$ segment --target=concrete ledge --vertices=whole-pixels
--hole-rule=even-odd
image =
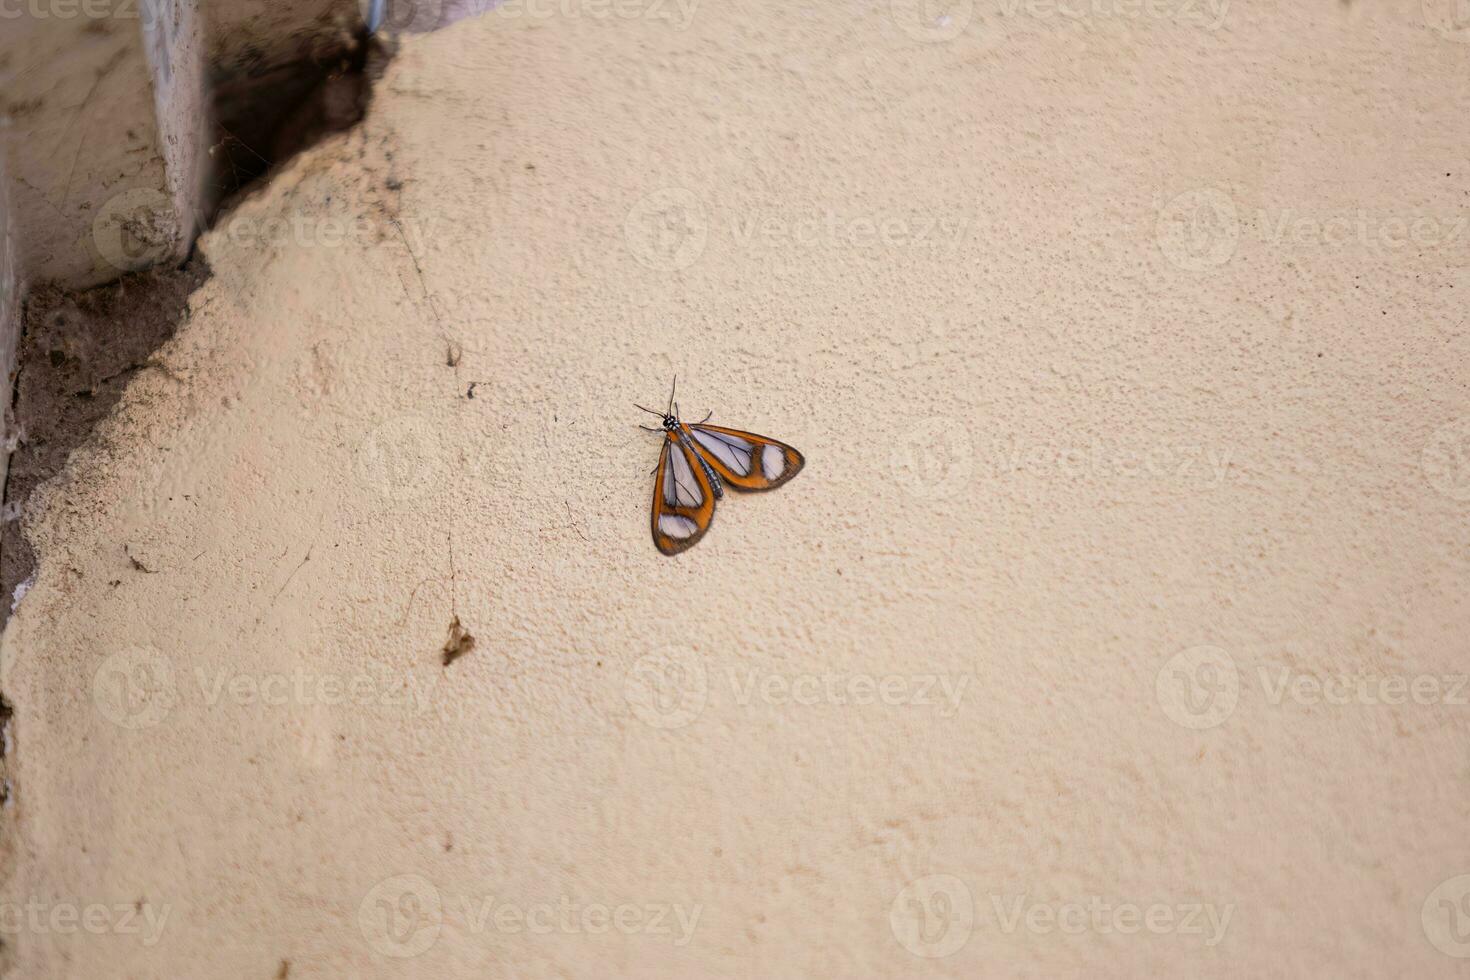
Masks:
[[[62,16],[69,8],[36,4],[25,8],[25,16],[7,22],[9,61],[0,109],[11,121],[3,149],[9,176],[20,273],[25,281],[49,280],[68,288],[86,288],[156,260],[182,256],[190,243],[191,224],[178,216],[190,213],[189,202],[179,197],[194,178],[169,172],[169,166],[198,157],[179,146],[183,125],[172,125],[166,137],[161,133],[159,99],[178,93],[173,66],[189,64],[171,49],[173,34],[188,45],[182,16],[154,24],[155,11],[124,0],[94,0],[81,8],[81,16]],[[182,70],[179,81],[198,71]]]

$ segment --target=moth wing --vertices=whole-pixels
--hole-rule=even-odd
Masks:
[[[651,518],[651,529],[655,545],[665,555],[674,555],[688,549],[700,540],[709,528],[714,512],[714,497],[709,480],[701,466],[679,442],[675,434],[670,431],[665,441],[656,472]]]
[[[791,446],[769,438],[740,430],[703,424],[690,424],[688,428],[700,453],[726,484],[736,490],[747,492],[766,491],[781,486],[798,474],[805,464],[804,456]]]

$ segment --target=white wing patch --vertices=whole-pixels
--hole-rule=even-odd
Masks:
[[[761,460],[763,473],[768,480],[773,481],[779,479],[786,467],[786,461],[785,454],[780,447],[768,444],[763,447]]]
[[[746,440],[723,433],[719,433],[696,428],[691,428],[694,438],[707,450],[731,470],[742,477],[750,475],[754,445]]]
[[[695,478],[685,451],[675,443],[667,447],[671,457],[664,473],[663,497],[666,506],[699,507],[703,500],[701,488]],[[672,519],[665,516],[661,521]]]
[[[677,539],[684,539],[695,533],[697,529],[697,524],[693,519],[679,515],[671,514],[664,514],[659,517],[658,524],[658,530],[666,536]]]

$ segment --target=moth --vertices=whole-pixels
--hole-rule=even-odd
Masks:
[[[797,475],[806,464],[802,454],[789,445],[749,432],[707,424],[710,414],[698,423],[682,423],[674,400],[677,378],[666,411],[662,413],[634,404],[641,410],[662,418],[661,427],[639,426],[645,430],[664,433],[663,448],[656,468],[650,527],[656,548],[665,555],[676,555],[695,545],[706,534],[713,518],[715,502],[723,497],[724,487],[743,492],[772,491]]]

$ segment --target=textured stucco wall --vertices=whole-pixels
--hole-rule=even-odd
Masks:
[[[1470,742],[1463,686],[1470,554],[1465,236],[1466,46],[1418,5],[1092,6],[1079,18],[1040,5],[958,6],[938,21],[894,5],[560,5],[544,17],[519,6],[404,44],[360,129],[309,152],[202,241],[215,273],[156,369],[138,373],[115,416],[44,495],[34,532],[41,574],[2,639],[19,835],[2,908],[39,910],[5,938],[20,976],[583,976],[1450,976],[1459,971],[1470,855],[1463,834]],[[683,410],[787,439],[807,453],[808,470],[776,494],[724,500],[706,541],[675,561],[653,551],[646,519],[657,442],[629,402],[658,400],[677,371]],[[446,669],[440,650],[456,617],[477,645]],[[97,907],[94,930],[53,926],[56,909]]]

